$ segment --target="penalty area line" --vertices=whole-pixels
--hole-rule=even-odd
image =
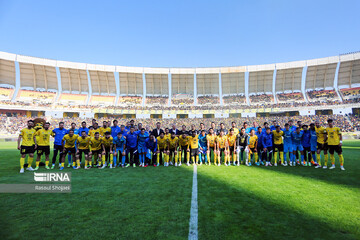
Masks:
[[[192,193],[191,204],[190,215],[189,228],[189,232],[188,239],[191,240],[197,240],[198,238],[198,196],[197,177],[197,165],[194,165],[193,178]]]

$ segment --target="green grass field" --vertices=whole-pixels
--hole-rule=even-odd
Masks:
[[[331,170],[316,169],[309,167],[236,167],[198,166],[198,225],[199,239],[360,239],[360,141],[344,141],[345,171],[340,171],[337,159],[337,169]],[[128,168],[79,170],[65,169],[72,172],[72,193],[0,194],[0,239],[184,239],[188,238],[193,174],[193,167],[184,166],[178,167],[168,167]],[[19,175],[19,154],[14,143],[0,143],[0,183],[34,183],[32,172]],[[43,166],[39,172],[46,172]]]

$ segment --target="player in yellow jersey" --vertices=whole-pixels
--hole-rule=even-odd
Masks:
[[[85,160],[85,164],[84,169],[88,169],[89,157],[89,153],[90,139],[91,138],[86,135],[86,131],[82,131],[80,134],[82,135],[78,137],[76,142],[77,146],[77,150],[76,155],[77,161],[81,162],[82,155],[84,154]]]
[[[100,136],[100,128],[98,128],[98,123],[94,123],[93,127],[92,125],[93,128],[89,130],[89,136],[91,137],[95,137],[95,133],[99,133]]]
[[[100,136],[99,132],[96,132],[94,136],[95,137],[90,138],[90,147],[91,151],[89,153],[89,166],[92,167],[92,156],[94,159],[94,163],[95,163],[101,159],[102,151],[102,140],[100,137]],[[98,164],[97,166],[99,166]]]
[[[226,148],[227,150],[228,144],[227,138],[224,134],[224,130],[222,128],[219,132],[219,135],[216,140],[217,144],[217,152],[218,156],[217,159],[218,163],[217,165],[219,166],[221,165],[221,161],[222,153],[224,153],[224,157],[226,158],[227,154]],[[216,165],[216,161],[215,164]]]
[[[113,137],[111,137],[111,133],[108,131],[104,133],[106,134],[105,135],[102,139],[102,150],[103,148],[102,157],[102,165],[101,169],[104,169],[107,165],[106,161],[109,157],[110,159],[110,168],[113,168],[113,150],[112,152],[113,146]],[[100,166],[99,167],[100,169]]]
[[[214,163],[216,163],[217,152],[216,149],[216,135],[214,133],[214,129],[212,128],[209,129],[209,135],[208,133],[206,137],[207,141],[207,157],[209,165],[211,165],[211,152],[213,152],[212,156],[213,154]]]
[[[283,150],[284,152],[283,140],[282,136],[284,135],[284,132],[281,130],[279,125],[277,125],[276,127],[275,125],[275,130],[272,131],[274,144],[274,166],[277,166],[278,160],[278,154],[279,152],[281,163],[283,166],[284,164],[284,155]]]
[[[179,148],[178,152],[179,152],[178,162],[178,166],[181,166],[182,162],[182,154],[184,157],[184,162],[187,162],[190,157],[190,153],[191,152],[187,151],[189,147],[189,137],[187,136],[185,131],[183,131],[181,135],[179,137]]]
[[[325,140],[327,140],[330,157],[332,166],[328,169],[334,169],[335,167],[335,158],[334,153],[335,151],[338,155],[340,163],[340,168],[341,170],[345,170],[344,166],[344,158],[342,154],[342,136],[341,131],[339,127],[334,127],[333,124],[333,120],[328,118],[327,123],[328,121],[328,126],[326,129],[327,134]],[[325,164],[323,168],[327,168],[327,164],[326,166]]]
[[[188,148],[190,152],[190,155],[193,165],[198,164],[199,156],[199,143],[198,134],[197,136],[196,131],[192,131],[191,134],[191,136],[189,136],[189,146]],[[188,159],[187,165],[190,166],[189,159]]]
[[[105,137],[105,134],[106,132],[110,132],[111,135],[111,129],[112,128],[108,127],[108,123],[107,121],[103,121],[103,127],[100,127],[99,129],[100,137]]]
[[[314,168],[321,168],[322,164],[321,163],[321,151],[323,151],[324,155],[324,166],[327,166],[328,158],[328,152],[327,154],[328,149],[328,145],[326,141],[325,142],[326,135],[327,133],[325,128],[321,126],[320,127],[320,123],[317,119],[317,121],[315,121],[315,129],[317,137],[317,161],[318,165]]]
[[[161,163],[162,165],[162,158],[164,158],[164,162],[167,162],[168,156],[169,158],[168,151],[168,147],[169,141],[167,137],[166,139],[164,132],[162,132],[161,131],[160,136],[157,137],[158,146],[157,151],[157,165],[158,167]],[[165,166],[165,163],[164,164]]]
[[[178,158],[178,150],[177,152],[178,146],[178,140],[179,142],[178,136],[177,138],[174,131],[173,133],[172,131],[171,136],[169,139],[169,161],[172,163],[174,157],[175,161],[175,166],[177,166]],[[170,163],[167,163],[167,167],[168,165]]]
[[[64,169],[65,158],[67,154],[71,154],[73,161],[73,169],[80,169],[80,161],[76,161],[76,155],[75,157],[76,151],[75,145],[78,137],[78,135],[74,134],[74,130],[72,129],[70,129],[68,133],[63,137],[62,142],[63,149],[63,153],[61,165],[60,171]]]
[[[247,139],[248,143],[247,142],[248,152],[248,159],[246,159],[246,166],[250,166],[252,165],[251,161],[253,155],[254,157],[254,161],[257,166],[259,166],[260,165],[258,161],[258,151],[257,153],[258,138],[256,134],[255,136],[255,130],[251,128],[250,133]]]
[[[35,133],[35,136],[37,136],[37,142],[35,146],[36,150],[37,148],[37,153],[36,166],[35,170],[38,170],[41,159],[42,154],[45,153],[45,167],[46,169],[50,169],[48,165],[49,164],[50,146],[50,137],[52,134],[52,130],[49,129],[50,125],[49,121],[44,124],[44,128],[39,130]]]
[[[169,139],[171,136],[169,129],[170,128],[165,128],[165,138]]]
[[[236,144],[237,134],[236,136],[235,131],[232,127],[229,131],[229,134],[227,135],[228,147],[228,152],[227,161],[228,165],[231,165],[231,160],[230,162],[231,157],[234,164],[235,164],[236,160],[236,156],[235,152],[236,148]],[[226,161],[225,162],[225,166],[227,166]]]
[[[22,129],[19,135],[17,143],[18,143],[18,150],[20,150],[21,157],[20,160],[20,173],[24,173],[24,167],[26,155],[28,155],[28,161],[27,170],[31,171],[35,171],[34,170],[31,166],[31,165],[33,161],[36,140],[35,139],[35,134],[36,130],[33,128],[34,124],[34,120],[29,120],[27,123],[27,128]]]
[[[237,135],[238,135],[240,131],[239,130],[236,126],[236,122],[234,120],[232,123],[232,129],[234,130],[234,134]]]

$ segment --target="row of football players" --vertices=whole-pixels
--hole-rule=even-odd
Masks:
[[[160,130],[159,126],[150,133],[143,129],[136,131],[134,126],[130,126],[129,132],[122,127],[116,133],[116,137],[112,137],[114,128],[109,128],[104,124],[103,130],[95,128],[92,132],[83,125],[80,129],[73,128],[65,130],[62,122],[54,131],[49,130],[50,123],[46,123],[43,129],[36,132],[32,128],[33,122],[29,120],[28,128],[21,130],[18,147],[22,155],[20,160],[21,172],[24,171],[25,154],[29,154],[28,165],[28,170],[32,170],[31,163],[34,151],[37,150],[38,155],[35,170],[39,168],[41,155],[45,153],[46,159],[44,167],[48,168],[50,149],[50,136],[55,137],[53,163],[51,168],[55,167],[56,156],[60,151],[60,170],[64,169],[65,158],[67,154],[73,159],[73,168],[80,169],[80,161],[83,154],[85,158],[85,169],[91,168],[93,156],[98,167],[105,168],[109,159],[111,168],[117,165],[117,157],[121,158],[121,166],[136,165],[136,159],[144,167],[151,163],[158,167],[164,157],[164,165],[169,167],[175,159],[175,166],[181,165],[182,159],[189,165],[190,157],[193,163],[205,163],[210,165],[211,153],[215,165],[220,165],[220,160],[223,155],[225,167],[231,164],[231,157],[233,165],[240,165],[240,161],[243,162],[244,151],[246,155],[245,165],[251,166],[252,159],[256,165],[264,164],[272,167],[271,160],[274,155],[274,166],[278,164],[278,156],[282,165],[287,166],[286,156],[289,152],[289,166],[295,166],[296,162],[300,164],[297,153],[301,151],[301,165],[314,165],[321,168],[320,153],[324,150],[325,163],[323,168],[327,168],[327,150],[329,149],[332,164],[331,169],[335,167],[335,161],[334,152],[336,151],[339,155],[341,169],[344,171],[341,145],[342,141],[340,129],[333,126],[331,118],[328,121],[329,127],[325,128],[321,127],[319,122],[310,125],[310,131],[307,125],[303,125],[302,129],[287,123],[282,131],[279,126],[275,126],[275,131],[268,128],[265,123],[265,128],[258,127],[255,134],[255,129],[250,129],[247,135],[245,126],[239,131],[234,125],[226,136],[225,129],[221,126],[217,136],[211,127],[207,134],[205,129],[200,130],[198,135],[196,131],[190,131],[190,137],[186,131],[171,131],[170,135]],[[81,137],[74,133],[81,131]],[[161,134],[155,139],[156,132]],[[100,137],[101,131],[105,137]],[[89,138],[88,133],[94,136]]]

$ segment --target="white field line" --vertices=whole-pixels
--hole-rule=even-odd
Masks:
[[[197,240],[198,238],[198,196],[197,177],[197,165],[194,165],[193,179],[192,192],[191,206],[190,213],[189,232],[188,239],[191,240]]]

